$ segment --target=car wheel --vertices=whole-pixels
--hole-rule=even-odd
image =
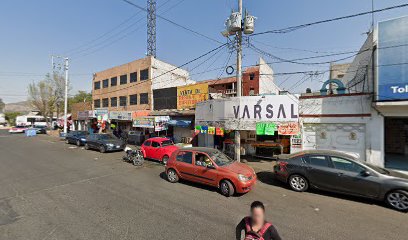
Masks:
[[[300,175],[291,175],[289,179],[289,185],[291,188],[293,190],[297,192],[303,192],[308,190],[309,186],[308,182],[306,178]]]
[[[81,142],[82,141],[78,140],[77,139],[76,144],[78,147],[81,146]]]
[[[395,190],[397,191],[393,191],[387,194],[386,198],[386,202],[393,208],[400,211],[407,212],[408,210],[408,193],[407,191],[399,190]]]
[[[167,178],[169,182],[174,183],[178,182],[179,178],[176,171],[173,169],[169,169],[167,172]]]
[[[166,165],[169,158],[166,154],[164,157],[163,155],[162,162],[165,166]]]
[[[102,153],[105,153],[106,151],[106,149],[104,145],[102,145],[99,147],[99,151]]]
[[[67,138],[65,141],[66,144],[70,144],[69,140]]]
[[[235,190],[233,185],[230,181],[226,180],[223,180],[220,184],[220,188],[221,194],[227,197],[231,197],[230,196],[234,195]]]
[[[90,148],[88,144],[86,143],[84,147],[86,150],[89,150]]]

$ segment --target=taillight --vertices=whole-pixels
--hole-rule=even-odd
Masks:
[[[277,164],[279,164],[280,171],[286,171],[286,167],[288,163],[288,162],[281,161]]]

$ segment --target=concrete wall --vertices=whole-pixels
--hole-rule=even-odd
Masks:
[[[275,84],[273,75],[274,73],[273,69],[261,58],[260,57],[259,68],[260,75],[259,80],[259,94],[273,94],[278,95],[280,90],[280,88]]]
[[[176,66],[169,64],[154,58],[152,58],[152,89],[158,89],[174,87],[186,85],[191,84],[196,82],[189,80],[189,72],[180,68],[168,73],[167,72],[176,68]]]
[[[302,97],[300,99],[299,113],[302,125],[303,145],[303,150],[314,149],[322,149],[342,151],[348,153],[368,162],[384,167],[384,133],[383,129],[384,123],[384,119],[375,109],[371,107],[371,94],[356,94],[354,95],[341,95]]]

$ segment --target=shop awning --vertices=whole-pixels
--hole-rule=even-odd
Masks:
[[[186,128],[191,126],[192,121],[188,120],[170,120],[167,124],[170,126],[185,127],[186,127]]]

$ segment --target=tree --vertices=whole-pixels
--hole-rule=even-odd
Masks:
[[[14,126],[15,125],[16,117],[22,115],[20,112],[6,112],[5,114],[5,118],[8,122],[10,126]]]
[[[5,106],[5,104],[1,98],[0,99],[0,113],[3,113]]]
[[[71,112],[71,106],[76,103],[84,102],[91,102],[92,100],[92,94],[85,91],[78,91],[78,93],[68,99],[68,111]]]
[[[54,110],[55,110],[56,102],[58,98],[55,94],[56,92],[55,87],[48,74],[45,79],[37,83],[33,83],[28,86],[28,100],[32,106],[36,108],[46,119],[48,125],[48,117],[52,117]]]

